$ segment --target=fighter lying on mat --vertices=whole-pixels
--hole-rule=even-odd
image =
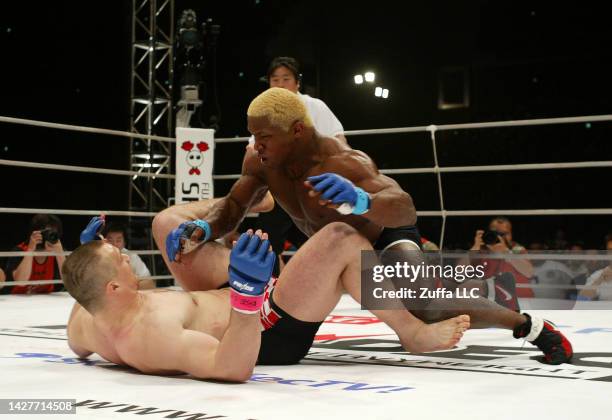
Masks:
[[[337,221],[349,224],[370,240],[376,250],[395,250],[394,257],[401,258],[413,265],[418,265],[421,260],[419,247],[420,239],[416,225],[416,211],[411,198],[394,180],[380,173],[372,159],[363,152],[353,150],[346,144],[333,137],[322,136],[314,129],[304,105],[296,95],[286,89],[272,88],[261,94],[251,102],[247,113],[249,130],[255,137],[255,150],[247,150],[243,164],[242,174],[226,197],[214,202],[192,203],[187,207],[177,206],[166,210],[158,215],[153,224],[159,249],[165,249],[170,269],[185,274],[183,284],[189,288],[205,282],[197,278],[199,271],[190,270],[191,265],[209,265],[208,261],[190,258],[185,247],[195,240],[208,241],[224,235],[238,226],[252,205],[269,191],[304,233],[310,236],[327,224]],[[573,352],[571,344],[554,325],[539,318],[514,312],[484,298],[470,299],[468,308],[461,299],[437,298],[409,299],[403,302],[411,312],[425,322],[435,322],[465,313],[470,315],[472,326],[477,328],[498,327],[511,330],[515,339],[525,338],[543,351],[545,363],[558,364],[570,361]],[[210,267],[216,275],[207,278],[205,288],[218,287],[223,280],[223,265]],[[410,286],[420,291],[420,286],[432,287],[429,281],[420,284],[418,280]],[[167,235],[166,247],[158,237],[161,230]]]
[[[332,223],[319,231],[296,253],[277,280],[269,281],[275,257],[265,234],[248,232],[241,236],[231,252],[229,267],[230,288],[200,292],[167,291],[163,290],[139,291],[127,256],[111,245],[101,241],[92,241],[78,248],[67,258],[63,268],[64,282],[70,294],[77,300],[68,323],[68,345],[80,357],[86,357],[94,352],[114,363],[131,366],[145,373],[164,374],[188,373],[196,377],[237,381],[249,380],[255,364],[295,364],[306,355],[320,325],[336,305],[343,291],[348,291],[355,300],[360,301],[360,250],[372,250],[370,243],[353,228],[343,223]],[[405,310],[372,312],[392,328],[407,351],[421,352],[452,348],[469,327],[469,316],[463,315],[434,324],[425,324]]]

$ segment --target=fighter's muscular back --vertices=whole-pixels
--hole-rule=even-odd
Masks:
[[[364,153],[352,149],[335,138],[315,136],[312,140],[316,145],[314,153],[304,155],[295,166],[273,167],[265,165],[260,156],[255,150],[248,150],[244,161],[243,174],[254,176],[269,189],[278,204],[288,213],[295,223],[306,235],[311,236],[327,224],[336,221],[341,221],[351,225],[372,242],[376,240],[382,230],[381,226],[362,216],[350,215],[342,215],[332,208],[320,204],[318,198],[309,195],[310,190],[305,183],[308,177],[329,172],[340,174],[370,192],[375,193],[389,186],[400,188],[392,179],[381,175],[373,161]]]

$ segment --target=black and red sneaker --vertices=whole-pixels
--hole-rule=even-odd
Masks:
[[[527,317],[527,321],[514,329],[513,334],[514,338],[524,338],[531,343],[538,347],[544,354],[542,362],[547,364],[556,365],[569,362],[572,358],[573,352],[572,346],[568,339],[551,323],[540,318],[532,317],[527,314],[522,314]]]

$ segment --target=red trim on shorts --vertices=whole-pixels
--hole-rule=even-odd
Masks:
[[[272,277],[270,281],[266,287],[264,293],[264,302],[260,310],[260,321],[262,326],[262,330],[267,330],[271,328],[282,318],[272,307],[269,300],[273,290],[277,283],[279,279]]]

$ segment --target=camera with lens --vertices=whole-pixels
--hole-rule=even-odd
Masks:
[[[46,228],[42,230],[41,231],[42,238],[43,240],[43,245],[45,241],[51,244],[56,244],[59,240],[59,234],[57,230],[52,228]]]
[[[483,242],[488,245],[493,245],[501,241],[499,237],[505,235],[502,233],[497,231],[491,230],[487,230],[483,233],[482,238]]]

